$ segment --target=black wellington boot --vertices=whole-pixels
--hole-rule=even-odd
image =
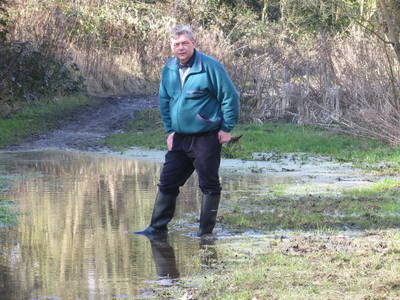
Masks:
[[[153,236],[168,235],[168,230],[167,225],[173,217],[175,210],[177,197],[176,196],[164,194],[158,191],[156,198],[152,216],[150,226],[146,229],[142,231],[137,231],[133,234],[149,236]]]
[[[203,194],[201,211],[200,220],[199,232],[198,232],[197,236],[201,237],[205,234],[211,234],[215,226],[218,209],[220,200],[220,196],[218,195],[207,195]]]

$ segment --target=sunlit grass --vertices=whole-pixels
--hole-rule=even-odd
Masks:
[[[316,155],[327,156],[342,162],[354,162],[360,165],[374,164],[380,162],[384,162],[386,167],[400,169],[400,149],[397,147],[391,147],[381,142],[371,139],[357,138],[336,133],[323,129],[316,128],[312,126],[299,126],[294,124],[284,123],[270,123],[272,122],[261,125],[250,125],[242,124],[237,127],[234,132],[243,135],[240,141],[244,149],[251,152],[269,152],[286,153],[290,152],[305,153]]]
[[[314,235],[289,233],[288,236],[281,235],[261,236],[241,236],[239,240],[234,238],[223,240],[215,247],[218,257],[209,268],[212,272],[208,272],[205,276],[198,274],[189,278],[183,278],[181,285],[169,290],[170,297],[181,297],[186,294],[187,300],[191,296],[196,299],[326,299],[398,299],[400,295],[400,289],[398,284],[400,265],[398,258],[400,250],[400,234],[397,230],[386,232],[373,232],[358,236],[328,235]],[[185,287],[186,281],[197,282],[197,289]]]
[[[11,201],[6,199],[0,198],[0,227],[3,226],[7,226],[16,225],[18,222],[18,214],[19,214],[16,209],[16,205]],[[2,179],[0,179],[0,190],[1,192],[4,188],[4,183]]]
[[[8,200],[2,199],[0,197],[0,226],[5,226],[16,225],[18,222],[18,214],[15,210],[15,204],[12,202]]]
[[[400,190],[400,179],[396,178],[384,178],[379,181],[372,184],[369,188],[365,188],[361,187],[347,190],[343,191],[343,194],[348,195],[355,197],[362,197],[371,198],[384,195],[391,197],[399,194]]]
[[[48,102],[42,101],[41,104],[33,104],[25,107],[13,115],[7,118],[0,118],[0,148],[2,148],[6,145],[10,145],[21,142],[28,138],[32,135],[40,133],[56,126],[61,122],[75,117],[76,112],[84,108],[90,101],[89,99],[81,95],[72,95],[61,97],[57,101],[53,100]]]
[[[152,109],[143,111],[137,114],[134,120],[128,122],[123,131],[117,134],[111,134],[101,143],[103,143],[112,148],[117,150],[122,151],[130,147],[140,147],[146,149],[162,149],[166,150],[167,148],[166,142],[167,134],[164,129],[160,114],[158,109]]]
[[[270,122],[260,125],[253,125],[241,124],[233,131],[237,134],[244,134],[240,141],[244,147],[250,151],[255,152],[267,152],[271,151],[282,152],[305,152],[313,154],[326,155],[336,155],[341,152],[341,149],[346,149],[353,146],[358,146],[361,142],[348,137],[332,133],[328,131],[309,126],[299,126],[289,123],[275,123]]]
[[[225,201],[225,205],[220,209],[219,216],[221,220],[221,226],[232,231],[241,232],[252,230],[262,232],[274,230],[309,230],[314,232],[323,229],[326,230],[360,230],[373,229],[400,228],[400,180],[387,178],[370,185],[352,189],[344,189],[339,193],[314,194],[314,192],[293,190],[289,186],[281,184],[262,189],[256,188],[251,190],[231,192]]]

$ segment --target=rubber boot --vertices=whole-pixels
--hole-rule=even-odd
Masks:
[[[197,236],[201,237],[205,234],[211,234],[215,226],[218,209],[220,199],[220,195],[207,195],[203,194],[202,201],[201,213],[200,218],[200,223],[199,230]]]
[[[150,226],[146,229],[142,231],[138,231],[134,232],[134,234],[147,236],[152,235],[157,235],[155,236],[164,235],[168,235],[168,230],[167,225],[173,217],[175,211],[176,203],[176,196],[164,194],[158,191],[156,198],[152,216]]]

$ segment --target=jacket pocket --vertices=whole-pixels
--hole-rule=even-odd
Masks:
[[[198,113],[196,116],[199,120],[205,123],[209,124],[220,123],[221,121],[220,116],[219,118],[219,115],[215,121],[204,116]]]
[[[204,94],[204,91],[200,90],[187,90],[186,93],[192,95],[199,95]]]
[[[206,92],[203,90],[187,90],[186,93],[185,98],[189,100],[196,100],[201,99],[205,96]]]

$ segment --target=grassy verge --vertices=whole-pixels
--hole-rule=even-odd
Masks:
[[[15,204],[13,202],[6,199],[0,198],[0,227],[3,226],[8,226],[15,225],[19,222],[17,218],[19,213],[17,212]],[[0,191],[1,191],[5,188],[5,184],[4,181],[0,180]]]
[[[26,106],[11,117],[0,119],[0,148],[4,148],[4,146],[22,142],[32,136],[55,127],[62,122],[74,118],[75,113],[86,108],[91,101],[83,95],[71,95],[62,97],[56,102],[43,102],[43,104]]]
[[[370,139],[359,139],[349,136],[337,134],[330,131],[309,126],[298,126],[294,124],[282,123],[266,123],[261,125],[239,124],[232,133],[232,135],[243,134],[239,143],[224,145],[222,153],[224,158],[235,158],[247,160],[253,160],[253,153],[260,153],[257,159],[279,159],[287,153],[299,153],[300,158],[306,160],[308,156],[313,155],[322,156],[342,162],[353,162],[355,166],[363,168],[396,172],[400,171],[400,148],[390,147],[383,143]],[[119,151],[132,147],[166,149],[166,136],[158,109],[141,112],[136,118],[129,123],[123,132],[109,135],[103,143]]]
[[[309,194],[306,190],[303,195],[287,193],[284,186],[262,187],[264,196],[260,196],[258,191],[248,191],[238,192],[229,196],[230,200],[225,200],[226,209],[222,207],[219,214],[223,226],[231,231],[241,232],[255,228],[260,231],[289,230],[300,230],[316,232],[337,232],[341,230],[377,230],[391,228],[400,228],[400,180],[387,178],[373,184],[367,188],[356,188],[342,191],[340,196],[331,195]]]
[[[179,284],[168,290],[162,292],[155,290],[158,299],[236,299],[240,300],[269,299],[375,299],[400,299],[400,283],[399,279],[400,263],[399,257],[400,249],[400,231],[390,231],[385,233],[376,231],[357,236],[331,235],[295,234],[290,237],[280,235],[264,236],[242,236],[234,240],[221,241],[217,246],[211,246],[193,260],[205,261],[202,256],[207,255],[213,258],[205,268],[208,274],[195,274],[189,278],[184,278]]]
[[[9,226],[16,225],[18,222],[17,218],[19,213],[15,212],[15,204],[12,202],[8,200],[0,198],[0,227],[3,226]]]
[[[111,134],[102,142],[106,145],[118,151],[123,151],[130,147],[141,147],[147,149],[167,149],[166,142],[167,135],[164,129],[162,121],[160,116],[159,109],[153,109],[147,110],[138,113],[134,120],[128,122],[124,130],[116,134]]]

